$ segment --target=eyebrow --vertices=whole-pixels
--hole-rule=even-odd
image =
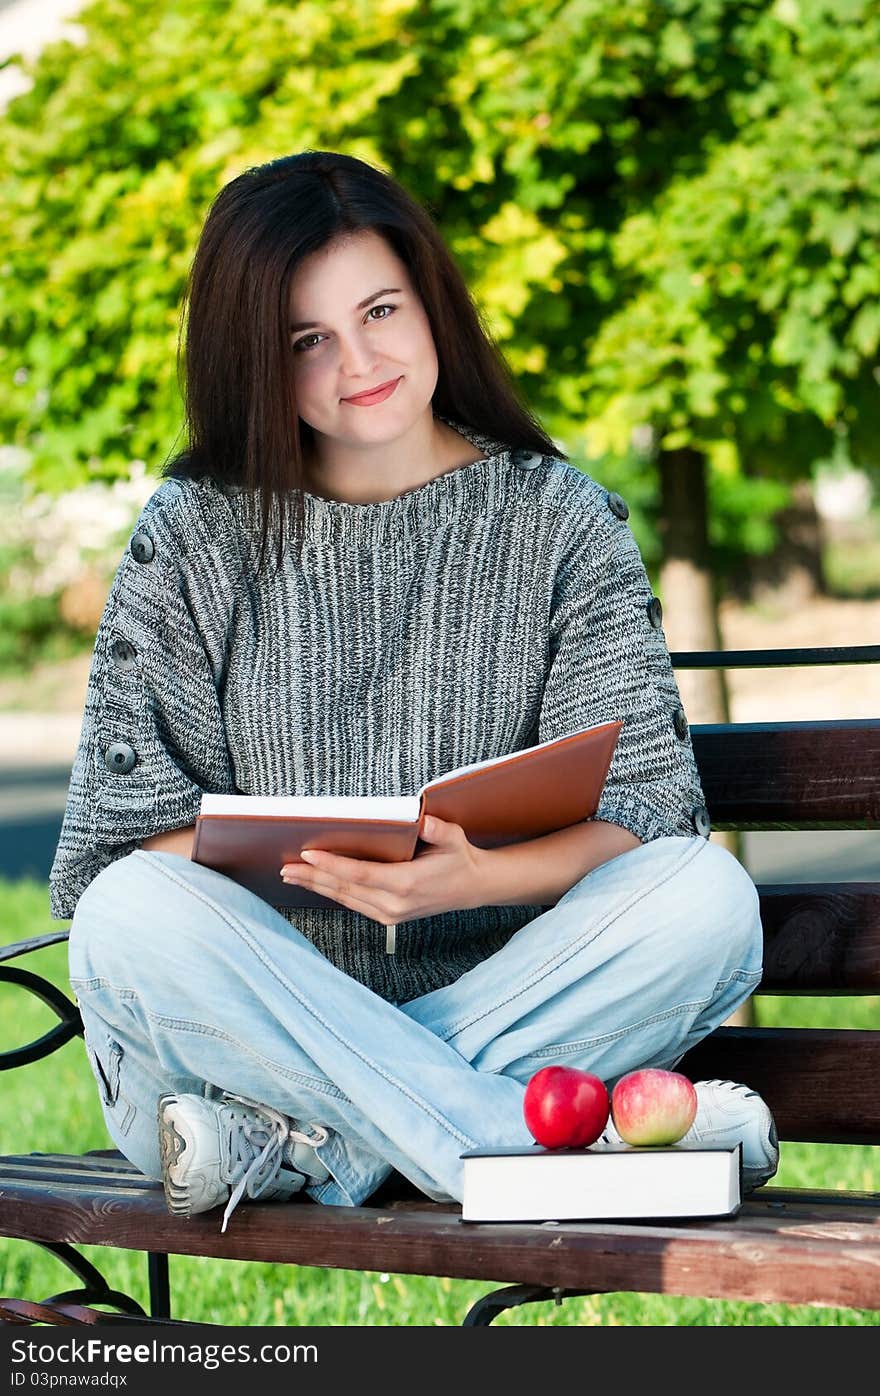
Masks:
[[[375,292],[357,305],[354,309],[359,310],[364,309],[381,296],[400,293],[402,288],[384,288]],[[289,328],[291,332],[311,328],[321,322],[297,322],[290,324]]]

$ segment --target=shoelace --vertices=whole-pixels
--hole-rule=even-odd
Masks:
[[[715,1085],[728,1085],[736,1092],[740,1093],[745,1097],[755,1097],[757,1093],[744,1084],[721,1078],[711,1078],[698,1084]]]
[[[286,1116],[270,1107],[227,1093],[220,1108],[221,1128],[226,1128],[227,1155],[231,1174],[242,1169],[223,1214],[221,1232],[225,1232],[231,1214],[245,1193],[255,1200],[274,1181],[283,1162],[285,1147],[289,1141],[302,1142],[313,1146],[323,1144],[329,1136],[324,1126],[312,1125],[314,1133],[310,1135],[292,1128]],[[226,1104],[233,1101],[246,1105],[257,1112],[258,1120],[242,1119]]]

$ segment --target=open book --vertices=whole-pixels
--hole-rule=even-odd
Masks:
[[[472,844],[485,849],[528,840],[585,820],[594,816],[623,722],[616,720],[570,733],[522,750],[455,768],[426,783],[413,796],[202,795],[191,859],[223,873],[276,906],[338,907],[339,903],[305,888],[281,881],[281,866],[300,861],[300,851],[312,848],[377,862],[408,861],[415,854],[423,821],[430,816],[459,824]]]
[[[725,1216],[735,1214],[742,1202],[742,1146],[708,1147],[682,1142],[649,1148],[628,1146],[548,1149],[538,1145],[476,1150],[463,1153],[463,1222],[636,1220],[649,1221],[670,1218]]]

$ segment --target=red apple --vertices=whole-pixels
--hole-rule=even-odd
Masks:
[[[523,1106],[525,1123],[537,1143],[547,1148],[582,1147],[592,1144],[602,1132],[608,1120],[610,1104],[607,1088],[599,1077],[579,1069],[560,1065],[551,1065],[537,1071],[527,1082]]]
[[[657,1068],[643,1068],[627,1073],[616,1082],[611,1095],[611,1115],[615,1128],[625,1142],[635,1146],[651,1146],[672,1144],[682,1138],[692,1125],[697,1111],[697,1094],[691,1081],[680,1073]]]

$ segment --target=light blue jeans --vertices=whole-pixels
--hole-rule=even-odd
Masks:
[[[88,1050],[110,1135],[120,1151],[149,1177],[160,1178],[156,1103],[163,1092],[232,1093],[272,1106],[298,1123],[325,1125],[330,1135],[317,1152],[332,1176],[305,1189],[320,1202],[358,1206],[396,1169],[433,1200],[461,1200],[462,1152],[470,1148],[531,1143],[522,1112],[525,1083],[540,1067],[560,1062],[594,1072],[608,1084],[641,1065],[672,1068],[689,1049],[724,1021],[755,988],[761,976],[762,937],[757,892],[746,870],[726,849],[699,836],[661,838],[625,852],[585,875],[551,908],[517,931],[505,946],[452,984],[395,1006],[338,969],[268,903],[225,876],[173,853],[138,850],[108,865],[86,889],[75,908],[69,944],[71,982],[81,1008]]]

